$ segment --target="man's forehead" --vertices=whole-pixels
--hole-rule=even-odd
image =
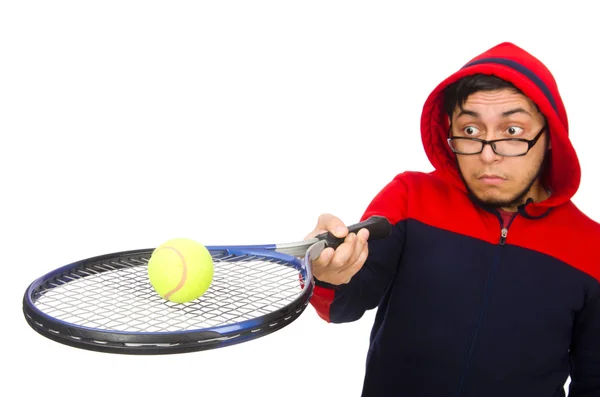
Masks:
[[[506,101],[517,101],[526,102],[533,105],[533,101],[528,97],[521,93],[514,90],[508,89],[501,89],[499,90],[485,90],[477,91],[469,95],[466,100],[466,103],[470,102],[481,101],[495,101],[499,102]]]
[[[476,113],[482,110],[492,110],[505,116],[519,113],[526,114],[532,117],[538,112],[537,107],[533,101],[522,93],[507,89],[502,90],[486,91],[480,91],[473,93],[466,98],[464,104],[458,106],[454,113],[458,115]]]

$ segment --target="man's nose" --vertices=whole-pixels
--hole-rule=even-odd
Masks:
[[[497,155],[493,150],[491,146],[493,144],[485,144],[482,151],[480,154],[480,157],[483,162],[487,163],[491,163],[496,161],[500,159],[501,156]]]

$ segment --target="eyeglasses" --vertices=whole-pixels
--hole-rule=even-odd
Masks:
[[[484,140],[476,138],[462,137],[456,137],[450,136],[447,140],[450,147],[454,153],[466,155],[481,154],[486,144],[490,145],[495,154],[508,157],[516,157],[526,155],[529,151],[536,143],[543,133],[548,128],[546,123],[539,132],[533,139],[529,140],[521,138],[508,138],[492,140]],[[451,135],[451,126],[449,130],[449,135]]]

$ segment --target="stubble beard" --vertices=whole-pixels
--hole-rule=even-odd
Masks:
[[[479,196],[469,186],[457,162],[457,166],[459,174],[469,194],[475,202],[481,206],[497,209],[517,207],[525,203],[529,192],[535,183],[540,177],[545,167],[544,166],[546,162],[546,154],[534,172],[530,176],[526,186],[518,193],[509,199],[491,198],[486,199]]]

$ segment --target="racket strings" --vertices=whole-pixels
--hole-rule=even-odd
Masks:
[[[136,257],[113,258],[89,264],[42,284],[34,296],[36,307],[47,315],[68,323],[90,328],[131,332],[171,332],[215,327],[252,319],[278,310],[288,305],[302,294],[305,274],[287,262],[273,258],[251,255],[237,256],[224,252],[213,252],[214,274],[212,284],[204,295],[192,302],[181,304],[166,301],[157,294],[150,284],[147,274],[148,254]]]

